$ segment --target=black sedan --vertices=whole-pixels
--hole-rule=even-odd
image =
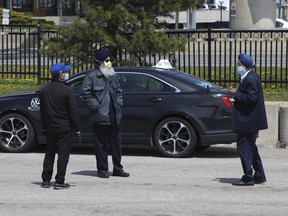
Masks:
[[[201,149],[207,148],[212,144],[219,144],[230,143],[236,141],[236,134],[232,133],[231,120],[231,109],[233,106],[231,99],[227,94],[227,90],[208,82],[188,74],[170,69],[162,69],[155,67],[117,67],[116,71],[123,90],[123,113],[122,132],[123,144],[147,145],[156,146],[163,155],[171,157],[182,157],[189,156],[196,148]],[[0,99],[0,148],[6,152],[24,152],[30,150],[34,144],[44,144],[46,139],[42,132],[39,108],[39,92],[34,92],[3,96]],[[84,71],[71,77],[66,83],[74,89],[77,100],[81,123],[81,127],[82,141],[86,143],[92,143],[93,139],[88,110],[79,97],[82,82],[85,75],[88,71]]]

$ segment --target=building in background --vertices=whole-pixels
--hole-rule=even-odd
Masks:
[[[20,12],[30,12],[32,16],[38,18],[38,17],[52,21],[54,21],[56,25],[67,25],[71,23],[77,14],[77,12],[80,8],[80,2],[73,2],[69,0],[0,0],[0,7]]]
[[[202,28],[206,28],[210,27],[215,28],[231,28],[231,11],[237,12],[231,6],[231,1],[235,6],[237,1],[237,9],[238,13],[236,16],[236,20],[241,14],[245,14],[247,10],[241,8],[246,4],[248,0],[206,0],[204,5],[199,8],[190,8],[185,11],[179,12],[179,28],[185,29]],[[63,0],[0,0],[0,7],[20,12],[30,12],[33,17],[37,19],[45,19],[49,21],[53,21],[56,25],[68,25],[72,23],[79,11],[81,11],[83,7],[79,1]],[[274,1],[277,6],[276,17],[286,19],[287,15],[288,0],[270,0],[269,5],[272,5],[270,1]],[[175,28],[175,18],[166,18],[167,27],[172,29]],[[272,7],[267,7],[266,2],[261,9],[266,9],[265,13],[259,12],[260,10],[256,8],[256,14],[263,14],[262,16],[266,15]],[[275,21],[273,19],[274,13],[269,17],[272,22],[268,27],[271,27]],[[247,22],[251,27],[252,29],[255,25],[249,24],[255,22],[255,17],[251,22]],[[259,26],[264,26],[267,21],[263,19],[261,24]],[[235,26],[236,21],[233,17],[232,26]],[[224,8],[220,9],[219,6],[225,6]]]
[[[229,27],[234,30],[239,29],[247,30],[249,29],[253,30],[258,29],[271,29],[275,28],[276,18],[276,0],[263,0],[259,1],[249,0],[231,0],[230,16]],[[233,8],[233,13],[231,12]]]

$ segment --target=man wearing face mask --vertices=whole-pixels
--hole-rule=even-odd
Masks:
[[[241,179],[232,184],[236,186],[252,186],[255,184],[261,184],[267,181],[261,159],[256,144],[256,139],[258,135],[258,131],[268,128],[267,120],[264,102],[263,92],[260,78],[256,73],[254,69],[255,65],[251,56],[241,53],[238,57],[238,64],[237,71],[241,77],[239,89],[231,88],[227,91],[234,97],[234,108],[232,112],[233,131],[237,133],[237,150],[240,156],[241,161],[244,174]]]
[[[52,66],[50,72],[52,76],[52,81],[45,86],[40,92],[40,109],[43,132],[46,136],[47,142],[46,152],[43,165],[42,178],[43,182],[41,186],[44,188],[49,188],[53,172],[53,168],[56,152],[58,155],[57,168],[57,172],[55,179],[54,189],[60,189],[69,188],[69,184],[65,184],[65,176],[71,148],[72,135],[75,133],[80,137],[80,123],[74,93],[72,89],[63,82],[69,78],[70,65],[67,66],[57,63]]]
[[[88,73],[85,78],[82,85],[81,100],[88,106],[90,113],[94,136],[94,145],[98,177],[103,178],[109,178],[108,167],[108,158],[107,141],[109,142],[112,154],[113,170],[112,176],[129,177],[129,173],[125,172],[121,163],[122,148],[121,139],[120,127],[122,116],[122,107],[123,103],[122,98],[122,90],[116,74],[112,66],[110,55],[110,50],[105,49],[103,50],[99,50],[94,53],[94,61],[97,66],[96,69]]]

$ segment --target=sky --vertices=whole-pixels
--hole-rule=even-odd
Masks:
[[[230,0],[223,0],[223,4],[221,5],[229,6],[229,4]],[[215,3],[218,5],[220,5],[219,0],[215,0]]]

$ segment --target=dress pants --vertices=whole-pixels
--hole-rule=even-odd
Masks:
[[[43,166],[42,178],[43,182],[50,182],[53,172],[53,167],[56,153],[58,154],[57,167],[57,173],[55,177],[56,183],[63,184],[64,184],[67,165],[68,163],[70,154],[72,137],[72,132],[70,131],[69,131],[57,134],[49,132],[47,134],[47,140],[48,142],[45,156]]]
[[[245,182],[250,181],[265,181],[266,179],[261,159],[256,144],[256,140],[258,133],[257,131],[256,133],[242,134],[238,134],[237,139],[237,150],[240,156],[241,161],[244,174],[241,180]],[[253,174],[253,170],[254,168],[254,172]]]
[[[107,172],[108,170],[108,141],[110,144],[112,155],[113,168],[113,172],[119,172],[123,171],[123,167],[121,164],[122,147],[121,138],[121,133],[120,126],[115,124],[111,125],[95,124],[93,124],[95,155],[97,164],[96,164],[98,172]]]

